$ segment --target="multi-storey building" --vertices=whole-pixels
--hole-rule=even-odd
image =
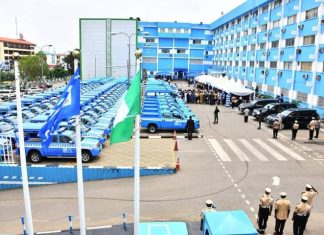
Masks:
[[[143,50],[142,67],[147,76],[165,75],[169,75],[176,79],[181,79],[203,73],[207,73],[208,69],[212,69],[212,59],[213,55],[212,48],[212,43],[213,37],[210,30],[210,25],[202,23],[198,24],[170,22],[140,22],[138,24],[139,31],[138,40],[138,46]]]
[[[218,72],[226,73],[228,77],[242,80],[247,85],[254,88],[258,86],[263,93],[274,95],[282,94],[290,100],[302,101],[301,105],[316,108],[322,113],[324,113],[324,39],[324,11],[323,0],[247,0],[247,1],[212,23],[210,29],[213,33],[214,41],[213,69]]]
[[[13,52],[18,52],[21,56],[32,55],[34,54],[34,47],[37,45],[31,42],[30,42],[23,39],[14,39],[2,37],[0,37],[0,62],[2,62],[7,61],[5,62],[11,61],[10,58]]]

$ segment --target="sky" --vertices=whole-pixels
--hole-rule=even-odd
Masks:
[[[45,45],[53,45],[53,51],[55,48],[56,53],[61,53],[72,50],[79,47],[79,18],[120,18],[139,17],[143,21],[184,22],[197,23],[201,22],[206,23],[211,23],[220,17],[222,11],[225,14],[244,2],[244,0],[162,0],[158,1],[150,0],[0,0],[1,5],[0,10],[0,37],[16,38],[16,20],[17,18],[18,34],[22,33],[25,39],[34,43],[41,47]]]

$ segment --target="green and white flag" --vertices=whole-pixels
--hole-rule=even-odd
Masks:
[[[139,71],[133,79],[125,97],[119,109],[115,118],[113,127],[110,138],[110,145],[120,142],[124,142],[129,141],[132,135],[134,127],[134,120],[136,115],[140,114],[140,110],[141,88],[141,76]]]

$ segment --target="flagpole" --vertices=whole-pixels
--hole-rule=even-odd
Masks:
[[[77,168],[77,175],[78,195],[79,216],[80,222],[80,234],[82,235],[86,235],[85,211],[84,195],[83,176],[82,158],[81,145],[81,135],[80,120],[80,116],[78,115],[77,114],[75,119],[76,125],[76,148]],[[78,61],[75,57],[74,62],[74,73],[77,69],[78,65]],[[78,52],[74,51],[72,55],[77,56]]]
[[[139,127],[140,121],[140,115],[136,115],[135,120],[135,136],[134,157],[134,235],[139,235],[140,233],[139,223],[140,213],[140,125]]]
[[[23,190],[25,209],[26,216],[27,222],[27,230],[30,235],[34,234],[33,228],[32,215],[30,197],[29,187],[28,180],[28,176],[26,160],[25,147],[23,128],[22,109],[21,105],[20,82],[20,78],[18,65],[18,61],[20,56],[19,53],[15,52],[12,55],[12,56],[14,60],[15,82],[16,86],[16,91],[17,113],[17,118],[18,130],[19,144],[21,171],[22,176]]]

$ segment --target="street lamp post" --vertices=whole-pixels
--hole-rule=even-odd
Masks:
[[[131,43],[131,39],[135,34],[136,36],[136,33],[128,34],[124,32],[112,32],[109,34],[113,36],[116,35],[125,35],[128,39],[128,45],[127,43],[128,48],[128,52],[127,69],[127,84],[128,88],[130,84],[131,70],[131,59],[130,55],[131,55],[130,51]]]

